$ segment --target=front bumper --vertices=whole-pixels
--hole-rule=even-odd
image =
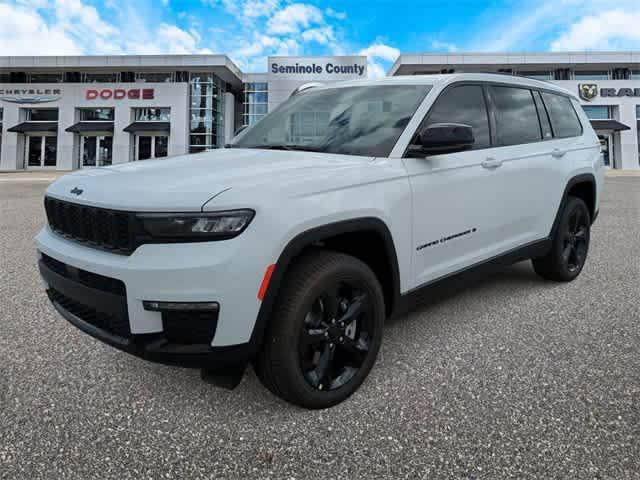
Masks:
[[[171,364],[208,368],[245,362],[256,351],[251,339],[261,303],[256,296],[267,260],[256,258],[255,250],[241,236],[233,241],[143,245],[128,256],[106,252],[73,242],[53,232],[46,225],[37,236],[41,276],[55,308],[70,322],[85,332],[117,348],[146,359]],[[189,344],[183,339],[174,343],[167,331],[165,313],[144,309],[144,301],[161,302],[217,302],[220,306],[212,333],[206,343],[201,341]],[[41,262],[47,256],[67,266],[77,275],[79,271],[86,275],[106,278],[106,283],[98,278],[96,288],[63,278]],[[119,317],[118,328],[107,328],[93,317],[88,322],[82,306],[91,308],[100,307],[100,313]],[[79,304],[68,303],[69,299]]]
[[[201,331],[193,333],[194,343],[186,343],[184,338],[189,336],[184,329],[178,332],[179,343],[175,342],[177,330],[171,331],[166,329],[161,332],[145,334],[131,334],[129,325],[125,291],[115,293],[113,288],[96,288],[91,283],[101,283],[103,287],[107,287],[104,277],[98,282],[86,282],[86,275],[81,275],[82,281],[76,280],[60,273],[60,268],[52,268],[51,262],[41,258],[38,263],[41,275],[47,286],[47,293],[53,305],[60,314],[72,324],[84,332],[118,349],[147,360],[176,366],[204,368],[212,370],[244,364],[251,358],[253,351],[249,343],[224,347],[212,347],[208,342],[201,340],[208,336]],[[211,331],[208,337],[214,335],[218,314],[217,310],[212,312],[205,328]]]

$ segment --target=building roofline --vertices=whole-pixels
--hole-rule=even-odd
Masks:
[[[567,64],[594,64],[603,63],[640,64],[640,51],[588,51],[547,52],[539,51],[503,52],[402,52],[387,73],[387,75],[394,76],[402,64],[441,65],[458,65],[463,64],[476,65],[497,64],[495,65],[550,64],[558,63]]]
[[[216,67],[227,69],[237,81],[231,82],[232,78],[224,79],[230,83],[242,82],[242,70],[225,54],[194,54],[192,55],[125,55],[49,56],[0,56],[0,69],[14,69],[18,68],[33,69],[48,69],[52,68],[63,69],[96,68],[132,68],[136,69],[147,68],[183,68],[187,69]]]

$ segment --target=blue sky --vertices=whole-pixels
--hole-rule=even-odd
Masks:
[[[640,0],[563,0],[515,1],[437,0],[431,1],[355,0],[351,1],[289,0],[132,0],[0,0],[0,50],[3,55],[211,53],[226,53],[245,71],[265,71],[267,55],[365,54],[369,59],[369,75],[383,76],[400,52],[618,50],[640,50]]]

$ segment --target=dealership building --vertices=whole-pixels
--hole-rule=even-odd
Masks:
[[[225,55],[155,55],[151,56],[86,56],[0,57],[0,170],[51,169],[64,170],[107,165],[202,151],[224,146],[241,126],[252,124],[291,95],[296,88],[311,82],[328,83],[367,77],[367,58],[360,56],[315,57],[268,57],[265,73],[244,73]],[[389,72],[390,76],[469,72],[485,72],[527,76],[558,84],[578,95],[602,143],[605,161],[612,168],[639,169],[640,77],[640,52],[583,52],[577,53],[479,54],[401,54]],[[296,131],[313,130],[319,111],[294,119]]]
[[[86,56],[0,57],[0,170],[49,169],[66,170],[115,164],[207,150],[224,146],[241,126],[252,124],[288,97],[297,87],[310,82],[328,83],[367,77],[366,56],[321,57],[273,57],[268,59],[268,70],[264,73],[245,74],[225,55],[155,55],[151,56]],[[299,118],[301,132],[313,118]]]

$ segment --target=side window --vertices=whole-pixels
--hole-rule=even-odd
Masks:
[[[542,97],[548,112],[553,131],[554,137],[561,138],[580,136],[582,133],[582,128],[576,112],[570,99],[565,96],[546,92],[542,92]]]
[[[486,148],[490,146],[490,135],[488,115],[482,87],[478,85],[464,85],[449,89],[437,99],[428,116],[425,127],[437,123],[457,123],[469,125],[473,128],[475,140],[473,149]]]
[[[542,137],[538,116],[532,93],[529,89],[512,87],[490,86],[492,100],[495,107],[496,127],[496,135],[497,143],[504,146],[522,144],[540,141]]]
[[[550,139],[553,137],[552,131],[547,112],[539,92],[535,90],[533,93],[538,113],[538,115],[542,129],[543,137],[545,140]]]

